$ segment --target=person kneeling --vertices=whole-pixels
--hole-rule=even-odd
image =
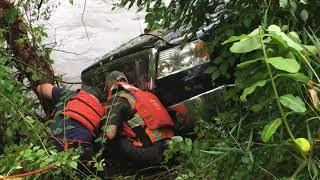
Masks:
[[[107,129],[104,135],[109,139],[114,141],[111,148],[116,151],[118,155],[127,163],[131,162],[135,168],[142,168],[150,166],[159,165],[162,160],[163,152],[166,147],[166,140],[170,139],[174,134],[172,127],[174,124],[169,114],[156,96],[149,92],[137,88],[127,83],[127,78],[123,73],[116,71],[112,71],[106,78],[106,87],[108,90],[107,109],[106,111],[108,115],[105,122]]]

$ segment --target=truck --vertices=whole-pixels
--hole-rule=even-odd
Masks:
[[[115,70],[123,72],[127,77],[129,82],[137,87],[154,93],[160,100],[167,109],[175,123],[175,129],[178,134],[190,132],[196,123],[209,119],[216,115],[224,109],[224,96],[225,90],[229,83],[221,79],[213,81],[210,74],[206,72],[212,62],[206,43],[215,24],[211,24],[202,28],[197,33],[187,33],[186,29],[178,31],[154,31],[140,35],[119,47],[111,51],[102,57],[95,63],[82,71],[81,78],[83,84],[96,87],[103,91],[104,87],[105,78],[107,74]]]

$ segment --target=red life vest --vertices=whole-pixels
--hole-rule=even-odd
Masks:
[[[103,106],[95,96],[83,90],[80,90],[80,92],[73,96],[71,98],[67,103],[64,109],[64,110],[63,114],[72,118],[78,121],[88,128],[90,132],[93,136],[95,136],[97,131],[98,125],[99,127],[101,117],[105,114],[105,111]]]
[[[126,98],[129,102],[131,106],[131,109],[136,111],[133,118],[130,119],[126,122],[124,122],[122,130],[122,134],[126,136],[134,141],[136,141],[135,145],[140,146],[136,138],[136,134],[133,130],[134,127],[141,126],[145,128],[145,133],[148,135],[151,142],[155,142],[159,140],[172,137],[174,134],[172,128],[174,124],[170,116],[165,108],[160,101],[155,95],[151,93],[137,88],[124,82],[117,82],[110,88],[108,96],[108,102],[110,99],[112,94],[112,90],[120,86],[135,98],[131,98],[122,93],[123,94],[119,96]]]

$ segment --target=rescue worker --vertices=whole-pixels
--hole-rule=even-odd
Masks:
[[[76,146],[80,145],[87,153],[82,154],[91,154],[87,152],[92,152],[92,145],[93,139],[96,135],[98,127],[100,124],[100,119],[104,114],[104,108],[101,103],[103,98],[103,94],[99,93],[98,89],[83,85],[81,90],[74,92],[66,90],[56,87],[49,83],[44,83],[45,79],[41,81],[37,82],[36,89],[37,93],[48,100],[53,102],[56,107],[57,112],[61,111],[63,113],[57,113],[54,117],[54,123],[49,126],[52,131],[52,135],[51,138],[55,140],[54,143],[58,150],[61,151],[70,147],[71,146]],[[3,11],[9,8],[14,2],[14,0],[0,0],[0,18],[2,15]]]
[[[79,147],[82,151],[80,159],[83,162],[91,160],[93,153],[93,143],[100,125],[100,119],[106,113],[101,102],[105,100],[102,93],[99,93],[98,89],[96,89],[83,85],[81,89],[76,91],[72,91],[56,87],[48,83],[37,85],[37,92],[48,100],[52,101],[56,108],[56,112],[54,116],[54,122],[49,126],[52,132],[51,138],[58,151],[62,151],[70,148]],[[81,170],[85,170],[88,168],[81,168]]]
[[[105,136],[110,140],[114,140],[114,144],[108,145],[119,154],[125,161],[125,163],[131,163],[136,167],[140,168],[160,164],[166,145],[166,140],[170,139],[174,134],[172,129],[173,123],[168,113],[156,96],[149,92],[141,90],[127,83],[127,79],[125,75],[118,71],[112,71],[106,78],[106,88],[108,91],[107,110],[106,129]]]

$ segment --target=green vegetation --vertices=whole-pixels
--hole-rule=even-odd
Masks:
[[[10,8],[5,12],[4,19],[5,20],[0,29],[0,120],[0,128],[1,132],[0,145],[0,179],[5,177],[10,178],[15,178],[20,177],[14,175],[21,175],[31,179],[48,178],[53,176],[57,178],[62,177],[75,176],[74,170],[78,165],[78,153],[69,151],[58,153],[53,146],[48,143],[50,131],[47,128],[48,121],[44,120],[39,113],[39,103],[34,97],[30,83],[23,80],[26,76],[17,70],[22,64],[11,55],[12,50],[10,48],[6,38],[10,25],[22,10],[21,13],[30,12],[36,12],[36,9],[31,7],[19,8],[28,5],[32,5],[31,1],[30,3],[22,2],[16,7]],[[48,52],[44,49],[40,48],[41,42],[46,36],[42,25],[34,28],[27,28],[27,32],[31,34],[31,38],[23,36],[16,40],[19,44],[29,40],[32,42],[34,47],[39,46],[38,48],[44,56]],[[36,81],[40,79],[41,74],[34,69],[27,67],[26,71],[30,73],[32,80]],[[34,176],[27,176],[30,172]],[[31,21],[35,19],[28,19]]]
[[[318,179],[320,163],[318,153],[319,148],[317,131],[319,127],[318,106],[319,60],[319,24],[316,15],[320,5],[318,1],[297,1],[293,0],[261,1],[231,1],[227,3],[223,1],[192,0],[188,1],[172,1],[168,2],[157,0],[152,1],[144,0],[130,1],[122,0],[119,6],[126,6],[129,2],[129,8],[135,1],[139,8],[147,11],[146,19],[150,29],[158,28],[175,29],[184,26],[191,26],[191,30],[196,31],[204,24],[219,20],[219,24],[208,41],[213,59],[213,66],[206,71],[212,74],[212,79],[223,78],[231,78],[235,80],[236,87],[228,89],[225,99],[229,110],[209,119],[199,121],[194,131],[197,136],[191,144],[190,139],[173,140],[170,149],[166,153],[167,158],[172,158],[179,162],[179,167],[176,171],[178,179],[285,179],[289,178],[306,179]]]
[[[213,61],[212,66],[206,71],[212,74],[212,79],[224,78],[235,80],[236,87],[228,89],[225,99],[228,110],[215,117],[199,121],[190,137],[181,138],[177,137],[172,140],[166,153],[166,165],[176,167],[171,171],[177,180],[186,179],[287,179],[291,177],[298,179],[319,179],[320,162],[319,157],[319,137],[317,133],[320,127],[318,91],[319,91],[320,43],[318,12],[320,8],[320,2],[316,0],[266,0],[262,1],[244,0],[236,0],[228,2],[215,0],[173,0],[168,2],[160,0],[121,0],[116,6],[132,7],[135,3],[142,10],[147,11],[146,20],[149,29],[176,29],[189,25],[194,33],[203,25],[219,20],[219,25],[212,33],[208,43]],[[7,176],[43,169],[47,170],[29,178],[45,179],[53,176],[58,179],[74,177],[79,157],[76,152],[69,151],[58,153],[47,143],[48,135],[47,124],[34,113],[39,104],[32,99],[30,84],[22,81],[23,77],[17,71],[15,67],[19,66],[10,53],[5,34],[9,30],[5,27],[0,27],[0,130],[2,134],[0,140],[0,175]],[[37,18],[49,18],[50,8],[40,14],[37,9],[38,1],[20,1],[18,6],[6,12],[6,22],[10,23],[19,13],[32,12],[34,15],[32,21]],[[28,29],[31,37],[22,37],[18,40],[22,42],[28,39],[40,48],[41,41],[46,35],[42,26]],[[103,162],[93,158],[97,171],[92,174],[96,179],[97,172],[102,169]],[[42,55],[48,57],[50,50],[42,49]],[[37,81],[38,73],[34,72],[33,78]]]

